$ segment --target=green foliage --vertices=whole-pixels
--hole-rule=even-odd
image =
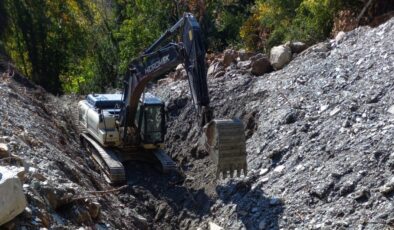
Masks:
[[[119,18],[118,22],[119,26],[114,35],[119,44],[120,69],[121,73],[125,71],[129,62],[150,45],[155,40],[172,24],[170,10],[174,5],[168,2],[163,2],[159,0],[135,0],[131,1],[117,1],[117,6]]]
[[[4,35],[5,49],[23,73],[52,93],[57,94],[64,92],[84,92],[96,89],[104,90],[109,82],[113,83],[117,73],[117,48],[113,45],[114,41],[111,37],[112,30],[110,20],[104,21],[111,12],[101,5],[87,1],[78,0],[62,1],[40,0],[36,1],[12,0],[5,0],[3,6],[8,19],[8,24]]]
[[[38,0],[40,1],[6,0],[5,4],[8,14],[10,24],[6,41],[6,48],[18,65],[22,67],[26,75],[31,77],[33,81],[41,85],[51,92],[56,93],[61,92],[61,84],[59,76],[68,70],[68,65],[76,57],[83,55],[84,51],[83,47],[84,43],[84,38],[79,36],[84,32],[78,25],[76,17],[71,17],[71,6],[62,2]]]
[[[203,28],[206,32],[207,40],[207,47],[211,50],[215,51],[219,51],[224,49],[229,46],[237,46],[241,43],[240,30],[241,26],[243,25],[250,15],[250,8],[255,2],[251,0],[230,0],[228,1],[207,1],[205,14],[201,23]]]
[[[317,1],[311,0],[303,1],[296,11],[297,13],[294,19],[286,38],[290,40],[291,39],[302,40],[306,42],[311,44],[324,39],[330,34],[333,22],[333,17],[336,10],[337,4],[331,0]]]
[[[250,49],[256,48],[262,50],[267,51],[273,46],[283,43],[290,40],[299,40],[311,44],[328,37],[332,29],[334,16],[339,10],[345,8],[354,7],[358,4],[356,0],[347,1],[341,0],[257,0],[255,5],[252,11],[252,15],[241,28],[240,35],[244,42],[246,47]]]
[[[238,0],[181,0],[171,1],[149,0],[107,0],[101,1],[79,0],[28,0],[1,0],[0,5],[0,52],[5,51],[24,74],[51,92],[58,94],[64,92],[86,93],[91,92],[102,92],[109,88],[118,87],[130,61],[136,57],[182,16],[184,12],[192,12],[198,20],[204,32],[206,47],[211,51],[220,51],[230,46],[236,47],[243,46],[251,50],[259,50],[267,52],[269,48],[289,40],[300,40],[311,44],[328,36],[331,30],[335,13],[342,8],[359,8],[357,0]]]

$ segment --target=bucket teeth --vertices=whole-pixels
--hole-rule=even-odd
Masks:
[[[247,176],[246,175],[247,173],[247,169],[245,165],[244,166],[240,165],[235,166],[237,167],[230,166],[228,167],[224,167],[222,166],[219,170],[219,167],[216,173],[217,180],[218,179],[220,179],[222,174],[223,178],[231,177],[229,178],[232,178],[239,177],[243,175]]]

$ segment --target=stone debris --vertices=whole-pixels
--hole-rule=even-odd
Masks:
[[[394,177],[393,177],[388,181],[390,182],[388,182],[379,188],[379,190],[381,193],[386,195],[394,191]]]
[[[335,37],[335,42],[339,44],[340,43],[341,43],[344,38],[345,38],[346,34],[345,32],[341,31],[339,32],[338,33]]]
[[[254,76],[240,58],[237,65],[229,65],[221,78],[209,78],[211,104],[215,112],[215,117],[239,117],[248,126],[247,133],[248,173],[246,177],[224,180],[213,186],[209,181],[211,167],[207,158],[198,158],[191,162],[187,160],[192,146],[184,141],[195,143],[197,139],[196,126],[193,122],[194,107],[190,101],[187,83],[178,83],[177,88],[182,94],[175,97],[171,91],[164,88],[155,88],[153,92],[169,101],[171,105],[167,138],[170,143],[165,150],[187,169],[186,174],[193,177],[193,181],[187,180],[188,189],[203,189],[211,199],[210,214],[204,213],[200,224],[194,228],[210,229],[207,223],[212,222],[226,229],[385,229],[394,217],[391,199],[394,193],[394,187],[391,182],[394,165],[394,152],[392,141],[394,122],[392,108],[394,103],[392,77],[394,73],[394,39],[394,18],[377,28],[361,27],[346,33],[339,41],[325,41],[305,49],[282,69],[263,74],[259,77]]]
[[[0,166],[0,222],[0,226],[6,223],[14,218],[19,214],[23,212],[27,205],[27,202],[23,191],[21,182],[17,174],[19,173],[4,167]]]
[[[281,69],[290,62],[292,57],[292,53],[290,47],[287,45],[279,45],[281,46],[276,46],[270,49],[270,62],[274,69],[277,70]]]
[[[293,42],[289,42],[289,45],[292,53],[298,54],[302,52],[306,49],[307,49],[307,45],[305,43],[298,41],[291,41]]]
[[[225,229],[221,227],[215,223],[211,222],[209,222],[209,230],[223,230]]]
[[[392,105],[392,107],[391,105],[387,111],[389,112],[387,113],[389,113],[393,115],[394,115],[394,105]]]
[[[266,73],[270,72],[272,67],[270,61],[266,55],[260,53],[250,58],[251,62],[251,73],[258,76]]]
[[[228,49],[223,52],[223,62],[222,62],[225,68],[226,67],[227,67],[231,65],[231,64],[236,62],[238,56],[238,52],[234,50],[230,49]]]
[[[244,50],[246,49],[242,49],[238,51],[239,61],[246,61],[250,59],[252,57],[256,55],[256,53],[254,52]]]
[[[3,158],[9,157],[10,155],[9,156],[8,146],[6,144],[2,143],[0,143],[0,159]]]

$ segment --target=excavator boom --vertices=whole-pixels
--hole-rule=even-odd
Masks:
[[[113,182],[121,180],[125,177],[120,173],[122,165],[115,163],[127,158],[127,155],[136,155],[136,152],[148,152],[161,162],[164,171],[174,166],[173,162],[161,149],[165,129],[163,113],[164,104],[160,100],[143,93],[149,82],[161,76],[182,63],[186,70],[192,97],[201,128],[206,147],[217,167],[217,175],[223,174],[225,177],[228,173],[232,176],[236,170],[238,176],[242,172],[246,173],[246,154],[244,128],[241,121],[229,119],[213,120],[213,111],[209,105],[210,101],[208,92],[207,77],[207,70],[205,62],[205,50],[200,27],[194,16],[186,12],[183,17],[172,27],[168,30],[141,55],[130,63],[124,79],[124,90],[122,95],[89,95],[87,100],[79,103],[80,111],[80,124],[86,128],[87,132],[81,135],[83,142],[94,150],[95,158],[100,158],[100,167],[106,170],[107,177]],[[182,42],[167,42],[171,37],[180,30]],[[117,148],[116,152],[108,148]],[[88,123],[93,120],[93,124]]]

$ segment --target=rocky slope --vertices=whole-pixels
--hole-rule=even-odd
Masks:
[[[15,219],[2,227],[6,229],[37,229],[41,228],[60,229],[75,229],[79,226],[88,226],[99,229],[137,228],[140,223],[138,214],[131,211],[119,201],[118,194],[128,190],[124,188],[119,188],[115,191],[105,183],[100,174],[92,168],[92,163],[85,152],[80,149],[74,134],[70,115],[66,102],[72,99],[64,98],[60,99],[50,95],[41,88],[33,84],[18,74],[1,68],[0,81],[0,141],[8,151],[0,153],[0,167],[7,167],[22,172],[20,177],[23,184],[23,191],[27,199],[28,204],[24,211]],[[125,215],[132,216],[125,219]],[[98,193],[94,191],[106,191]]]
[[[217,117],[240,117],[246,125],[248,160],[250,172],[246,178],[226,181],[216,186],[211,181],[207,158],[195,160],[191,154],[198,136],[196,125],[193,121],[194,113],[190,100],[187,82],[174,82],[158,87],[153,91],[169,100],[170,122],[167,143],[171,143],[168,150],[180,163],[188,176],[184,186],[203,190],[210,199],[205,201],[208,208],[202,216],[201,227],[207,227],[210,220],[227,229],[388,229],[394,227],[394,207],[392,203],[394,192],[394,156],[392,140],[394,132],[394,98],[392,92],[394,88],[394,18],[376,28],[363,27],[347,33],[343,38],[318,44],[301,53],[287,66],[281,70],[257,77],[252,76],[248,70],[241,69],[235,64],[227,68],[223,76],[209,79],[211,99]]]

